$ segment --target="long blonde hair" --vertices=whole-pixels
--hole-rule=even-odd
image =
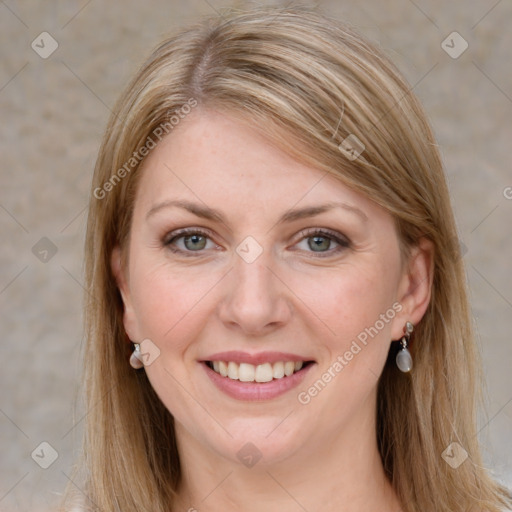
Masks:
[[[415,330],[413,349],[415,365],[411,374],[402,374],[388,361],[378,384],[377,434],[383,466],[406,512],[500,511],[508,503],[507,490],[496,483],[482,466],[476,431],[476,415],[481,385],[480,365],[472,332],[463,267],[450,200],[437,146],[423,111],[405,80],[379,49],[343,24],[304,8],[259,8],[246,13],[231,13],[203,20],[161,43],[148,58],[119,99],[105,133],[94,173],[86,236],[85,353],[84,381],[87,412],[82,461],[77,466],[86,468],[84,485],[89,510],[163,512],[172,509],[181,473],[172,416],[157,397],[144,372],[133,371],[128,362],[132,347],[127,341],[122,322],[123,305],[110,268],[110,256],[116,243],[125,251],[140,165],[140,148],[157,144],[164,128],[166,135],[192,107],[212,107],[232,114],[260,130],[292,156],[329,173],[385,208],[393,216],[404,253],[423,237],[430,239],[436,249],[431,301],[426,314]],[[470,456],[455,470],[441,456],[447,447],[456,441]],[[359,157],[346,152],[348,142],[355,143],[363,151]]]

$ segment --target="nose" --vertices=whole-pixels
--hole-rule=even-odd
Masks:
[[[270,256],[264,251],[255,261],[249,263],[235,253],[234,260],[234,268],[228,273],[225,293],[219,307],[219,316],[222,322],[230,329],[236,329],[246,335],[256,336],[267,334],[285,325],[291,317],[291,303],[288,289],[272,263]]]

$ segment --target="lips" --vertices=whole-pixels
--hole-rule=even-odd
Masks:
[[[214,354],[201,362],[209,377],[220,390],[235,398],[243,400],[260,400],[273,398],[296,386],[302,380],[306,373],[315,361],[310,358],[288,353],[276,352],[263,352],[256,354],[251,354],[244,352],[231,351]]]
[[[280,352],[261,352],[256,354],[252,354],[241,351],[227,351],[213,354],[203,359],[203,361],[221,361],[234,362],[238,364],[245,363],[256,365],[267,363],[273,363],[281,361],[286,362],[313,361],[313,358],[290,353]]]

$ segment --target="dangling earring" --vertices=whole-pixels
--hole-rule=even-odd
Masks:
[[[142,360],[142,356],[140,350],[140,345],[136,343],[134,343],[134,350],[130,357],[130,365],[135,369],[139,369],[143,367],[144,365]]]
[[[396,358],[396,362],[397,366],[402,372],[406,373],[410,371],[413,366],[413,362],[412,357],[407,347],[408,346],[411,334],[415,328],[411,322],[407,321],[405,325],[404,331],[404,335],[400,341],[402,349],[397,353]]]

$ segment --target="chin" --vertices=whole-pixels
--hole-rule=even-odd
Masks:
[[[230,422],[226,419],[224,423],[232,438],[227,433],[220,439],[210,439],[209,442],[213,450],[235,463],[251,467],[256,464],[260,467],[269,467],[278,464],[295,455],[298,450],[304,447],[313,433],[302,423],[298,423],[295,417],[293,422],[285,420],[287,414],[262,417],[254,417],[238,418]]]

